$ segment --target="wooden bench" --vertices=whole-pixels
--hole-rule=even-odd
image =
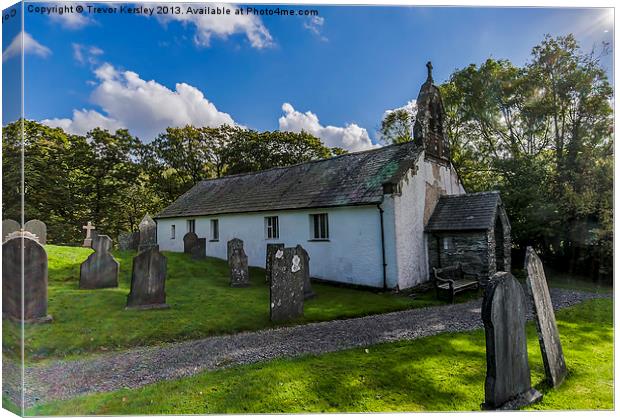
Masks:
[[[479,282],[480,278],[479,274],[465,271],[461,263],[457,263],[454,265],[442,268],[433,268],[434,274],[434,281],[438,299],[445,299],[454,304],[454,298],[457,293],[472,289],[478,289],[480,284]]]

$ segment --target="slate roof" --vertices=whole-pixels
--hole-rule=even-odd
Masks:
[[[227,176],[216,179],[203,180],[158,214],[155,218],[164,218],[294,209],[374,204],[381,202],[383,197],[383,184],[397,182],[405,172],[415,164],[422,150],[420,146],[411,142],[355,153],[351,153],[336,157],[251,173]]]
[[[449,195],[441,196],[426,226],[426,231],[482,230],[487,230],[493,227],[498,207],[501,203],[499,192],[493,191],[458,195]]]

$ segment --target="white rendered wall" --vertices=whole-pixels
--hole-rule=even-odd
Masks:
[[[310,273],[312,277],[346,283],[377,287],[383,287],[383,276],[380,216],[377,206],[360,206],[324,209],[267,212],[188,218],[157,219],[157,236],[161,251],[183,252],[183,237],[187,232],[187,219],[196,219],[196,234],[201,238],[207,238],[207,255],[226,260],[227,241],[233,238],[241,238],[244,242],[244,248],[251,266],[265,267],[266,243],[284,243],[287,248],[300,244],[308,251],[310,258]],[[311,213],[328,213],[329,223],[329,241],[311,241],[310,217]],[[279,239],[266,240],[265,235],[265,216],[279,216]],[[210,219],[219,219],[219,241],[215,242],[210,241]],[[176,238],[171,240],[171,227],[174,223],[176,230]]]
[[[425,160],[423,152],[417,163],[417,171],[411,170],[406,174],[401,182],[401,193],[391,197],[385,196],[385,201],[393,198],[394,214],[394,233],[397,283],[400,290],[425,282],[429,279],[427,240],[424,231],[426,219],[435,207],[439,195],[448,194],[461,194],[465,192],[452,165],[447,167],[437,163]]]

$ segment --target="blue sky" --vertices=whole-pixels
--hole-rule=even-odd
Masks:
[[[98,124],[107,128],[126,127],[147,142],[167,125],[188,123],[212,125],[234,123],[258,130],[305,129],[321,137],[328,145],[345,147],[354,150],[367,148],[377,141],[377,130],[385,110],[401,107],[414,98],[426,76],[425,62],[433,61],[435,83],[444,82],[455,69],[482,62],[488,57],[508,59],[520,66],[528,60],[531,48],[542,40],[544,34],[561,35],[573,32],[585,50],[602,41],[613,42],[613,15],[610,9],[417,7],[296,6],[292,8],[318,10],[319,17],[286,16],[210,18],[180,15],[167,18],[147,17],[125,14],[67,14],[53,17],[25,12],[25,117],[79,133]],[[14,120],[18,114],[10,108],[18,91],[14,87],[20,58],[9,50],[19,32],[18,19],[3,23],[4,123]],[[613,72],[611,54],[602,61],[610,76]]]

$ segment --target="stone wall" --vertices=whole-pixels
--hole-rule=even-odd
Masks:
[[[443,233],[435,233],[428,235],[428,241],[430,270],[432,275],[432,268],[445,267],[459,262],[466,265],[468,270],[479,273],[485,280],[491,273],[491,267],[495,263],[494,252],[494,243],[489,242],[489,235],[487,231],[472,231],[462,232],[452,231]]]

